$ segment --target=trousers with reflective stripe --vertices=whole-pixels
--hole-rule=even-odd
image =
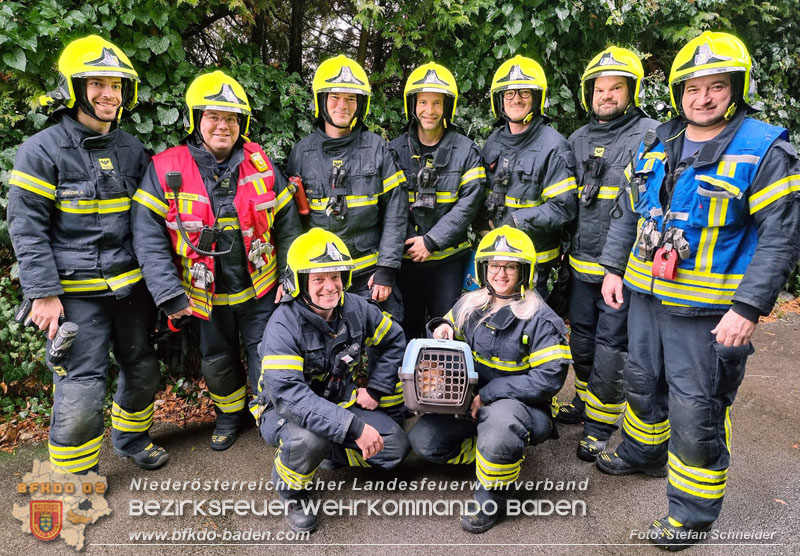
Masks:
[[[274,296],[270,294],[258,299],[252,299],[244,303],[230,306],[222,305],[215,307],[211,320],[192,319],[200,341],[199,345],[201,356],[201,370],[214,403],[217,416],[217,423],[224,426],[228,420],[234,429],[247,406],[246,385],[249,376],[252,391],[256,392],[261,369],[261,359],[258,353],[258,347],[267,323],[275,308]],[[246,351],[247,373],[243,367],[240,354],[240,340]]]
[[[625,408],[625,401],[622,377],[627,354],[627,321],[630,293],[626,288],[623,295],[624,303],[618,311],[605,304],[601,292],[601,284],[586,282],[573,275],[570,284],[569,317],[571,327],[570,344],[576,380],[576,401],[579,408],[584,408],[584,434],[606,441],[617,428],[617,422]]]
[[[440,464],[475,464],[478,479],[483,486],[476,495],[486,499],[503,500],[512,491],[498,487],[513,484],[519,476],[526,446],[538,444],[550,438],[552,430],[552,419],[546,412],[538,408],[533,408],[513,399],[500,399],[481,408],[478,413],[478,422],[467,419],[458,419],[451,415],[425,414],[410,431],[408,435],[412,448],[427,461]]]
[[[53,371],[54,395],[49,436],[51,462],[64,471],[79,472],[91,469],[97,464],[104,428],[103,409],[109,365],[109,344],[120,370],[112,415],[112,444],[124,452],[139,452],[150,443],[148,430],[152,421],[153,402],[159,383],[159,369],[155,353],[148,337],[154,326],[155,307],[143,283],[138,284],[131,295],[120,299],[110,296],[86,298],[61,297],[66,319],[79,325],[79,331],[69,352]]]
[[[662,310],[660,301],[652,296],[633,293],[629,313],[629,358],[624,375],[628,405],[623,422],[622,443],[616,451],[625,460],[635,464],[662,465],[669,459],[669,482],[667,490],[670,516],[688,526],[712,523],[720,514],[730,456],[731,432],[729,412],[744,374],[747,357],[753,352],[752,345],[729,347],[718,345],[710,331],[718,324],[720,316],[689,317],[672,315]]]
[[[349,434],[344,443],[338,444],[279,416],[274,406],[270,408],[262,416],[259,426],[261,436],[269,445],[278,447],[273,470],[273,479],[277,478],[285,484],[276,486],[280,498],[295,498],[308,493],[302,488],[311,481],[318,467],[325,458],[337,464],[354,467],[373,467],[385,470],[393,469],[398,466],[410,449],[408,439],[401,425],[381,410],[369,411],[354,405],[347,408],[357,418],[374,427],[382,436],[385,449],[365,461],[355,441]]]

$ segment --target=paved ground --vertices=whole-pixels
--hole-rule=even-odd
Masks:
[[[101,457],[101,472],[107,477],[110,489],[107,498],[114,513],[86,529],[86,554],[362,554],[461,554],[475,549],[467,545],[490,545],[495,554],[665,554],[630,534],[645,529],[652,519],[666,514],[665,479],[611,478],[573,456],[581,428],[561,426],[561,439],[527,450],[521,480],[588,481],[588,489],[559,492],[542,488],[521,495],[521,500],[584,500],[586,515],[568,516],[520,516],[507,519],[483,536],[470,535],[461,531],[457,517],[441,516],[415,517],[367,516],[363,506],[356,517],[321,517],[321,528],[306,541],[267,541],[271,546],[240,545],[220,539],[205,545],[174,542],[131,541],[131,534],[141,531],[209,530],[221,535],[226,531],[284,531],[283,517],[233,516],[138,517],[130,515],[129,506],[134,499],[246,499],[262,504],[275,498],[271,491],[240,492],[136,492],[131,489],[132,481],[139,478],[180,481],[203,480],[267,481],[274,451],[261,441],[255,429],[248,430],[227,453],[214,453],[207,447],[211,427],[181,429],[174,426],[156,425],[154,437],[171,452],[172,460],[164,469],[146,473],[113,456],[107,439]],[[800,555],[800,388],[798,380],[800,353],[800,315],[789,315],[786,320],[759,326],[754,342],[756,348],[733,410],[733,458],[723,512],[716,531],[774,532],[772,541],[713,541],[690,549],[689,555]],[[319,479],[345,481],[346,488],[315,497],[340,500],[381,499],[378,510],[388,514],[402,500],[467,500],[470,492],[455,489],[415,492],[388,490],[368,492],[352,490],[353,481],[364,487],[369,480],[472,481],[473,468],[431,466],[412,454],[400,472],[389,475],[347,470],[319,472]],[[23,473],[31,470],[32,458],[46,459],[45,445],[20,449],[15,456],[0,458],[0,554],[67,554],[73,551],[61,541],[42,543],[20,532],[20,523],[11,516],[11,504],[27,504],[27,496],[15,493]],[[571,397],[571,392],[562,392],[562,400]]]

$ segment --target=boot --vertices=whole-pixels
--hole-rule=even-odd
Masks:
[[[150,470],[158,469],[164,465],[169,461],[169,453],[162,447],[155,445],[152,442],[142,450],[136,453],[128,452],[115,448],[114,449],[115,454],[124,458],[129,458],[139,467],[143,469]]]
[[[607,440],[600,440],[593,436],[589,435],[584,435],[580,441],[576,452],[579,459],[589,462],[594,462],[599,454],[605,449]]]
[[[627,475],[641,473],[653,477],[666,477],[667,473],[666,464],[646,466],[644,465],[637,465],[629,463],[619,456],[615,450],[613,453],[606,451],[601,451],[597,456],[595,462],[598,469],[606,474],[615,475]]]
[[[711,523],[699,526],[692,527],[688,527],[668,516],[663,518],[654,520],[648,531],[648,539],[660,548],[670,551],[678,551],[683,550],[696,543],[707,538],[706,532],[711,529]]]

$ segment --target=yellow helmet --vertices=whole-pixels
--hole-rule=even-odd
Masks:
[[[289,248],[287,255],[287,264],[283,283],[285,291],[293,297],[297,297],[305,286],[299,275],[315,272],[328,272],[341,271],[344,290],[348,289],[352,280],[352,272],[355,266],[348,249],[344,242],[333,233],[321,228],[314,228],[296,238]]]
[[[338,55],[321,63],[315,72],[312,84],[312,88],[314,100],[315,118],[322,118],[330,124],[334,125],[327,111],[327,94],[332,92],[356,94],[358,99],[357,111],[348,127],[352,130],[359,122],[363,122],[369,111],[371,93],[371,89],[366,72],[357,62],[342,55]]]
[[[409,121],[415,117],[415,94],[423,92],[441,93],[445,96],[443,122],[445,127],[454,119],[458,97],[457,83],[452,73],[445,67],[435,62],[431,62],[420,66],[413,70],[407,79],[404,91],[404,107],[406,120]]]
[[[588,83],[601,76],[622,76],[628,78],[630,101],[636,106],[640,106],[644,91],[641,85],[644,74],[643,66],[638,56],[633,52],[627,49],[614,46],[610,46],[593,58],[586,67],[581,79],[581,102],[583,107],[587,112],[591,112],[593,89]]]
[[[730,119],[736,109],[736,104],[740,99],[745,103],[751,93],[751,76],[752,62],[746,47],[740,39],[728,33],[706,31],[690,41],[678,52],[672,65],[669,78],[670,95],[672,106],[678,113],[682,113],[681,100],[685,81],[692,78],[722,73],[732,73],[732,103],[724,118]]]
[[[519,262],[521,266],[520,279],[516,287],[522,287],[520,292],[523,296],[526,287],[530,290],[534,289],[536,282],[536,252],[533,242],[525,232],[507,225],[505,225],[491,231],[484,236],[478,246],[475,257],[475,275],[478,285],[482,287],[489,287],[486,273],[489,261],[512,261]]]
[[[69,108],[74,107],[77,101],[83,111],[94,118],[94,110],[85,99],[85,84],[76,87],[75,79],[81,79],[91,76],[109,76],[122,78],[123,87],[122,94],[122,104],[117,118],[121,117],[122,107],[132,110],[136,106],[138,99],[138,87],[139,77],[131,62],[122,50],[110,42],[97,35],[91,35],[70,42],[64,49],[58,60],[59,80],[57,89],[41,96],[39,100],[41,105],[48,106],[62,103]]]
[[[240,114],[244,122],[241,126],[242,130],[241,135],[247,136],[249,128],[251,109],[247,95],[241,85],[233,78],[219,70],[198,76],[188,87],[186,93],[186,103],[188,110],[188,119],[183,120],[189,134],[193,132],[200,119],[195,120],[203,110],[214,110],[232,112]]]
[[[546,103],[547,80],[541,65],[529,58],[518,55],[503,63],[495,73],[491,83],[490,94],[492,112],[495,118],[502,117],[506,118],[502,96],[504,91],[508,89],[533,89],[535,94],[532,111],[521,121],[526,124],[535,114],[537,109],[539,114],[543,114]]]

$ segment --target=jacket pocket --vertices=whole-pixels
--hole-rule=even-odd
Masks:
[[[99,255],[98,250],[94,248],[84,249],[66,248],[68,247],[54,245],[53,252],[57,270],[62,274],[67,275],[71,274],[75,271],[92,270],[97,269]]]
[[[748,209],[745,194],[747,185],[743,180],[727,177],[698,175],[696,179],[696,194],[692,202],[689,215],[691,225],[699,227],[720,227],[742,221]]]

